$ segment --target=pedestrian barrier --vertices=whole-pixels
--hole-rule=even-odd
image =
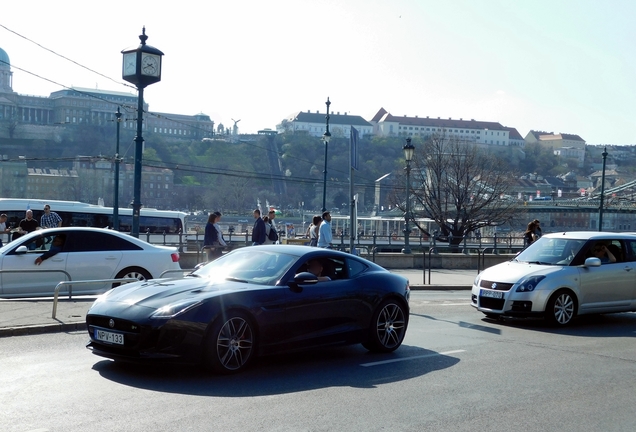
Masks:
[[[174,269],[170,270],[166,270],[160,274],[159,278],[163,278],[166,274],[173,273],[181,273],[183,276],[185,273],[189,273],[195,270],[196,269],[183,269],[175,270],[177,269]]]
[[[69,290],[69,300],[72,296],[72,285],[87,285],[92,284],[114,282],[123,283],[138,282],[140,279],[132,278],[121,278],[119,279],[108,279],[96,280],[74,281],[65,281],[59,282],[56,286],[54,290],[54,295],[52,317],[54,319],[56,318],[57,304],[59,292],[61,287],[69,285],[71,286]]]

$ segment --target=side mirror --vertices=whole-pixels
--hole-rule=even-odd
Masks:
[[[589,257],[591,258],[586,258],[584,265],[586,267],[596,267],[601,266],[601,261],[599,258],[593,257]]]
[[[302,272],[294,276],[294,279],[289,282],[288,285],[294,292],[301,292],[303,288],[299,285],[312,285],[318,283],[317,277],[313,274],[309,272]]]
[[[15,251],[16,254],[26,254],[28,251],[27,247],[23,245],[20,245]]]

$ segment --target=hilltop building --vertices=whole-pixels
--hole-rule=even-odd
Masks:
[[[326,125],[326,113],[320,113],[318,110],[314,113],[300,111],[302,112],[296,112],[286,117],[276,128],[279,133],[306,133],[312,136],[318,137],[322,136],[325,131]],[[372,135],[373,131],[373,125],[359,116],[337,113],[329,113],[329,122],[330,132],[333,137],[349,137],[352,126],[357,130],[360,136]]]
[[[505,127],[496,122],[456,119],[447,119],[423,117],[394,116],[382,107],[375,115],[370,122],[373,126],[373,133],[382,136],[419,136],[425,138],[435,134],[442,135],[481,144],[504,146],[518,146],[523,147],[524,143],[519,133],[513,128]]]

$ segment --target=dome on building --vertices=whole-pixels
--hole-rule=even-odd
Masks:
[[[10,62],[8,54],[1,48],[0,49],[0,68],[4,68],[9,69],[10,67]]]

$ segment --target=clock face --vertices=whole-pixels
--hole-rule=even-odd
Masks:
[[[141,65],[141,71],[143,75],[158,77],[160,73],[159,59],[158,56],[147,54],[142,56]]]
[[[128,53],[123,56],[123,76],[128,76],[137,74],[136,73],[136,53]]]

